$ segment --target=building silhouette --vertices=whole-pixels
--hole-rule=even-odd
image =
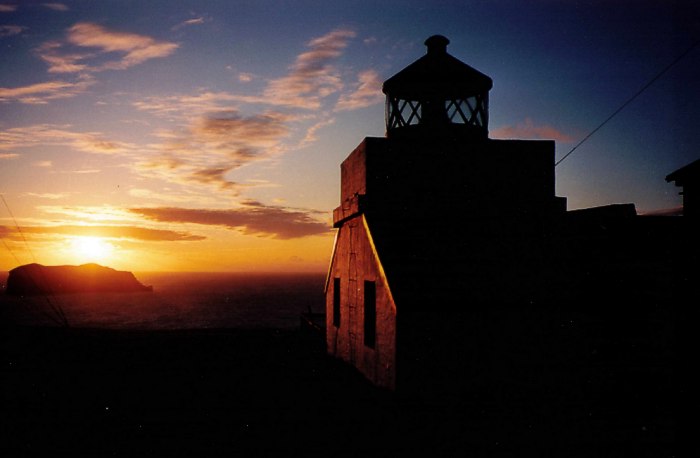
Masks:
[[[674,182],[675,185],[682,188],[681,194],[683,195],[683,215],[696,220],[700,218],[700,158],[675,171],[666,177],[666,182]]]
[[[554,142],[546,140],[498,140],[488,138],[488,99],[493,80],[447,53],[448,38],[437,35],[426,39],[427,54],[383,83],[386,100],[386,134],[384,138],[366,137],[341,164],[341,205],[333,211],[333,220],[337,233],[326,285],[326,352],[353,365],[374,384],[391,389],[427,394],[460,393],[466,382],[505,374],[522,361],[545,361],[553,356],[542,348],[560,344],[556,335],[562,317],[583,311],[604,332],[614,332],[616,318],[601,321],[599,311],[620,300],[667,301],[674,291],[675,270],[690,263],[674,248],[685,235],[677,221],[648,218],[642,222],[632,203],[567,212],[566,199],[555,195]]]

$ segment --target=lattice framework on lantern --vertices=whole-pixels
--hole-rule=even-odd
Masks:
[[[444,100],[445,114],[450,123],[457,124],[463,124],[480,127],[484,127],[488,125],[488,94],[484,94],[461,99]],[[426,102],[411,100],[407,100],[394,97],[387,97],[387,128],[392,129],[407,126],[421,124],[423,121],[423,106]]]

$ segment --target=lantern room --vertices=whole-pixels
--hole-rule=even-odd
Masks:
[[[491,78],[485,75],[447,53],[448,38],[436,34],[426,40],[427,54],[384,82],[382,90],[386,97],[386,135],[391,138],[414,137],[428,137],[438,135],[445,135],[462,138],[483,139],[488,138],[488,94],[493,84]]]

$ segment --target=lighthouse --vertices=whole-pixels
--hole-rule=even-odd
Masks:
[[[537,272],[543,262],[541,249],[550,222],[566,212],[566,199],[554,196],[554,141],[489,139],[489,93],[494,84],[491,78],[447,53],[448,39],[437,34],[425,40],[426,54],[384,82],[382,90],[386,96],[385,137],[365,137],[341,164],[340,205],[333,211],[333,223],[337,233],[326,285],[326,352],[353,365],[375,384],[392,389],[409,386],[416,390],[448,379],[449,361],[445,359],[470,338],[465,329],[474,327],[473,312],[494,303],[505,304],[531,300],[539,291]]]

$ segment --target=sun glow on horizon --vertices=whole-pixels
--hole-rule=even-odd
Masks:
[[[103,262],[111,259],[114,251],[114,246],[100,237],[84,236],[78,236],[71,239],[71,251],[74,257],[81,262]]]

